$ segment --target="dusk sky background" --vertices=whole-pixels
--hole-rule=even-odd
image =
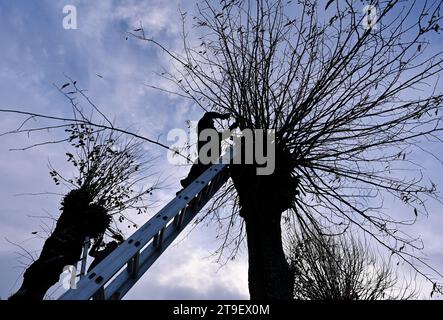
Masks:
[[[81,88],[87,89],[90,97],[119,126],[168,144],[166,138],[168,131],[174,128],[186,129],[186,120],[198,120],[203,112],[189,101],[147,88],[142,84],[163,85],[154,73],[169,67],[169,58],[153,46],[133,38],[126,39],[126,32],[135,29],[141,21],[148,35],[176,50],[181,47],[180,11],[191,13],[194,9],[194,1],[162,0],[81,1],[41,0],[0,0],[0,108],[28,110],[38,113],[62,116],[71,115],[70,105],[52,84],[61,85],[67,81],[64,74],[76,80]],[[55,186],[49,175],[48,161],[64,173],[72,170],[66,162],[67,145],[51,145],[24,151],[7,151],[11,148],[25,147],[51,136],[49,133],[32,135],[9,135],[0,137],[0,295],[3,300],[16,291],[20,285],[22,269],[16,252],[21,250],[11,243],[19,244],[37,256],[44,241],[31,233],[40,230],[41,220],[33,216],[58,215],[61,197],[56,195],[26,196],[19,194],[45,192],[64,193],[63,189]],[[245,248],[236,259],[223,266],[210,256],[218,247],[215,227],[201,225],[172,245],[127,295],[125,299],[245,299],[249,297],[247,285],[247,258]],[[410,233],[422,237],[428,262],[443,273],[443,204],[430,203],[430,217],[420,217],[416,225],[407,229]],[[172,199],[179,188],[179,180],[186,175],[188,168],[175,166],[166,162],[166,150],[145,143],[144,148],[148,154],[160,157],[156,169],[165,180],[164,187],[154,195],[162,205]],[[443,171],[440,164],[423,156],[420,161],[439,188],[443,185]],[[64,30],[62,23],[64,16],[62,9],[66,5],[73,5],[77,7],[78,30]],[[0,133],[18,127],[21,118],[0,113]],[[428,298],[430,285],[417,278],[423,289],[423,297]],[[400,207],[394,202],[385,202],[387,207],[401,215]],[[53,299],[65,290],[56,285],[50,292]],[[154,214],[159,207],[149,212]],[[139,222],[146,220],[146,215]]]

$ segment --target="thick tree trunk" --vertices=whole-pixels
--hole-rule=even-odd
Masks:
[[[297,192],[298,180],[293,176],[290,155],[277,147],[276,154],[276,166],[273,174],[261,176],[257,175],[256,165],[230,165],[230,174],[238,194],[241,209],[239,214],[245,219],[249,259],[249,287],[251,299],[293,299],[293,292],[294,282],[283,250],[281,234],[281,217],[283,212],[291,207]]]
[[[104,233],[110,222],[110,219],[105,209],[95,204],[91,204],[91,200],[88,193],[82,190],[72,190],[63,200],[63,209],[55,229],[49,238],[45,242],[39,258],[31,264],[25,272],[22,285],[18,291],[8,299],[13,300],[42,300],[48,289],[58,281],[64,267],[70,265],[75,265],[80,259],[84,240],[86,236],[93,238]]]
[[[277,145],[276,150],[276,162],[275,171],[270,175],[257,175],[256,165],[230,165],[230,174],[239,198],[240,208],[240,215],[245,219],[249,259],[249,287],[251,299],[293,299],[294,280],[285,256],[282,243],[281,222],[282,213],[292,207],[294,199],[297,194],[298,180],[293,174],[291,154]]]
[[[269,215],[269,212],[258,212],[250,213],[246,212],[245,219],[249,260],[249,269],[248,271],[250,298],[254,300],[259,299],[293,299],[294,280],[288,264],[286,260],[282,245],[281,235],[280,214],[273,214]]]

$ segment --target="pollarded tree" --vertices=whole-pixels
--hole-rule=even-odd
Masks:
[[[393,267],[391,261],[387,262],[373,254],[368,245],[348,234],[333,234],[312,225],[309,232],[304,227],[299,230],[292,228],[285,240],[285,246],[290,267],[294,277],[294,298],[304,300],[371,300],[394,299],[410,299],[417,296],[416,288],[411,281],[400,281],[397,270]]]
[[[63,198],[61,212],[54,229],[46,240],[38,258],[24,272],[22,285],[19,289],[10,299],[17,300],[39,300],[43,299],[49,288],[58,282],[60,276],[66,266],[75,265],[81,260],[81,254],[85,240],[89,238],[99,247],[104,237],[121,238],[122,232],[118,227],[124,221],[129,221],[129,227],[138,227],[131,219],[131,210],[135,210],[138,214],[145,213],[150,203],[149,196],[157,187],[156,183],[149,187],[140,187],[139,183],[147,178],[147,171],[150,167],[148,162],[144,160],[141,153],[140,144],[130,139],[124,139],[121,135],[114,132],[107,132],[102,129],[96,130],[89,125],[81,124],[69,124],[65,130],[73,151],[66,153],[68,162],[72,164],[78,173],[72,178],[67,178],[51,167],[50,174],[56,185],[63,185],[69,190]]]
[[[289,267],[285,259],[281,239],[281,219],[284,212],[293,213],[302,225],[322,217],[341,227],[353,224],[370,234],[375,241],[416,268],[431,267],[410,252],[421,244],[398,230],[402,225],[412,223],[418,214],[426,212],[424,201],[426,197],[437,198],[436,187],[424,181],[420,168],[408,155],[415,151],[426,151],[423,142],[440,144],[441,116],[438,112],[443,100],[438,80],[442,72],[442,50],[430,43],[440,36],[442,1],[413,1],[391,0],[369,1],[368,7],[361,1],[328,1],[325,6],[314,0],[295,1],[271,0],[223,0],[219,2],[204,0],[197,5],[198,14],[191,20],[196,30],[191,33],[187,30],[187,13],[183,13],[183,52],[173,52],[165,45],[150,37],[149,32],[141,27],[131,32],[133,36],[156,46],[170,56],[173,68],[165,70],[160,74],[177,86],[177,93],[191,99],[203,109],[231,113],[242,129],[276,129],[276,169],[272,175],[258,177],[254,165],[232,166],[231,175],[233,183],[224,189],[214,203],[214,208],[231,200],[233,205],[228,217],[217,211],[215,215],[226,228],[224,245],[233,244],[235,248],[244,236],[232,232],[236,221],[240,222],[239,230],[245,226],[249,257],[249,286],[251,298],[292,298],[293,287]],[[389,215],[380,204],[386,195],[397,198],[409,206],[410,218],[400,220]],[[421,272],[424,276],[433,281],[429,273]]]

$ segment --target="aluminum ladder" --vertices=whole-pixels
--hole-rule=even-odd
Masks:
[[[78,281],[75,289],[70,289],[60,296],[58,300],[88,300],[92,298],[98,300],[118,300],[122,298],[161,255],[164,251],[175,239],[220,188],[225,184],[229,177],[228,166],[229,161],[222,161],[222,163],[214,164],[210,167],[148,221],[131,236],[121,244],[102,261]],[[233,156],[231,147],[225,156],[230,160]]]

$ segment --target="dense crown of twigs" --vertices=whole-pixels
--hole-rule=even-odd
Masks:
[[[291,230],[285,241],[290,266],[293,273],[295,282],[294,289],[294,298],[304,300],[369,300],[392,299],[410,299],[416,297],[416,291],[411,282],[400,283],[399,279],[391,263],[381,261],[372,254],[368,246],[348,235],[332,235],[323,233],[317,228],[314,235],[300,230]]]
[[[88,194],[92,202],[104,208],[109,216],[113,218],[115,223],[110,229],[113,234],[122,232],[117,228],[118,222],[129,221],[128,227],[138,227],[127,214],[131,212],[139,214],[146,213],[149,207],[155,204],[151,197],[154,191],[159,187],[158,182],[149,184],[148,178],[153,176],[156,172],[147,172],[152,170],[151,159],[143,160],[141,145],[132,139],[125,139],[119,134],[112,131],[96,130],[91,126],[83,124],[73,124],[64,131],[70,136],[68,140],[75,151],[66,153],[67,161],[73,165],[76,171],[75,177],[68,179],[51,167],[50,175],[57,185],[63,184],[70,189],[83,191]]]
[[[430,40],[440,37],[442,1],[412,1],[392,0],[363,2],[359,1],[328,1],[326,7],[319,1],[226,0],[218,2],[204,0],[199,2],[197,15],[191,18],[183,11],[183,52],[174,52],[152,37],[141,27],[129,33],[158,47],[170,56],[173,67],[159,74],[177,86],[177,93],[191,99],[205,110],[219,110],[232,113],[242,128],[275,128],[277,142],[291,152],[293,171],[300,179],[300,195],[294,199],[292,211],[303,225],[318,218],[343,228],[353,223],[368,233],[382,246],[417,269],[431,267],[415,253],[423,247],[419,240],[400,231],[401,225],[414,223],[419,213],[426,213],[425,198],[439,199],[435,184],[423,178],[422,168],[409,156],[413,151],[434,156],[427,148],[432,142],[440,143],[441,119],[439,112],[443,99],[438,80],[442,70],[442,51],[431,46]],[[225,227],[223,247],[229,244],[236,246],[243,237],[232,232],[237,218],[237,202],[232,186],[225,188],[213,206],[226,206],[226,197],[234,200],[232,214],[216,216]],[[408,209],[401,220],[382,209],[385,196],[397,197]],[[376,21],[367,21],[369,15],[362,10],[368,3],[376,9]],[[185,27],[190,20],[197,32],[189,33]],[[434,277],[424,270],[423,276],[433,281]]]
[[[104,208],[114,222],[109,229],[112,235],[116,233],[121,233],[118,224],[124,221],[128,223],[129,228],[137,226],[128,215],[132,213],[143,214],[154,205],[153,191],[160,187],[160,179],[153,169],[154,158],[147,156],[148,152],[143,149],[142,143],[147,142],[168,148],[156,140],[152,140],[130,131],[116,127],[86,93],[87,90],[80,88],[76,80],[66,76],[69,81],[60,86],[54,85],[59,92],[68,101],[72,111],[72,117],[55,116],[14,109],[0,109],[0,112],[13,114],[25,117],[25,119],[16,129],[4,132],[0,135],[25,134],[29,136],[43,132],[50,132],[58,138],[52,140],[48,139],[22,147],[18,147],[9,150],[18,151],[23,151],[44,146],[59,144],[69,144],[71,148],[66,154],[67,160],[75,169],[72,176],[55,169],[50,163],[50,174],[56,185],[63,185],[69,190],[81,190],[88,193],[91,202]]]

